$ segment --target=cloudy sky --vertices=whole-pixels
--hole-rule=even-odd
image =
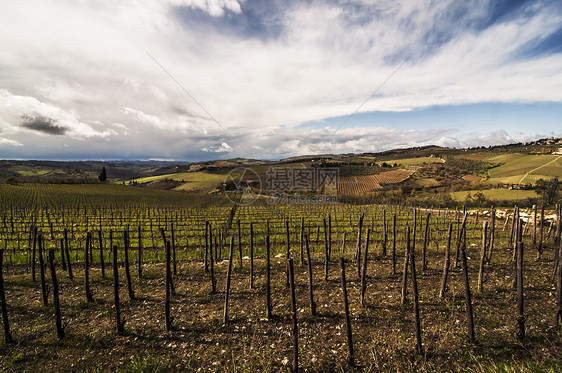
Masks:
[[[0,2],[0,158],[33,159],[148,159],[198,160],[237,157],[272,159],[301,154],[362,152],[431,144],[460,147],[508,143],[562,135],[562,1],[479,0],[378,0],[119,0],[10,0]]]

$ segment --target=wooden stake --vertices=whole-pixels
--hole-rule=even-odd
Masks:
[[[171,309],[171,295],[172,289],[171,285],[172,281],[171,258],[171,246],[170,241],[165,241],[166,270],[165,277],[165,319],[166,331],[171,331],[173,328],[172,324]]]
[[[251,222],[250,225],[250,288],[254,290],[254,239],[253,222]]]
[[[105,264],[103,250],[103,237],[101,229],[99,230],[98,231],[99,248],[100,258],[100,262],[101,268],[102,278],[105,278]]]
[[[4,249],[0,249],[0,301],[2,310],[2,314],[4,330],[4,338],[6,343],[13,343],[14,341],[10,331],[9,321],[7,308],[7,304],[6,300],[4,283],[3,272],[3,265]]]
[[[209,246],[208,237],[209,225],[209,221],[206,221],[205,224],[205,245],[204,262],[205,272],[207,272],[209,271],[208,262],[208,254]]]
[[[465,293],[466,305],[466,309],[468,325],[468,336],[470,341],[473,342],[475,341],[474,325],[473,320],[472,306],[470,286],[468,273],[467,258],[465,245],[461,245],[460,250],[461,254],[462,272],[464,281]],[[465,228],[464,223],[461,229],[461,236]],[[466,222],[467,213],[465,213],[465,217],[463,218],[463,222]]]
[[[239,260],[240,268],[244,267],[243,266],[242,256],[243,257],[242,251],[241,232],[241,223],[240,219],[237,219],[238,233],[238,244],[239,256]]]
[[[85,289],[87,302],[93,302],[93,294],[90,288],[89,277],[89,250],[91,243],[91,233],[87,232],[85,248],[84,253],[85,283]]]
[[[361,302],[363,307],[365,307],[365,303],[366,283],[367,261],[368,259],[368,249],[371,230],[372,229],[368,228],[366,237],[365,248],[363,259],[363,267],[361,279]]]
[[[395,274],[396,274],[396,214],[393,214],[393,234],[392,253],[392,273]]]
[[[209,244],[210,263],[211,285],[211,292],[213,295],[216,291],[216,284],[214,266],[214,251],[213,249],[215,245],[213,243],[213,238],[212,229],[209,229],[209,240],[210,246]]]
[[[74,277],[73,275],[72,266],[70,258],[70,252],[67,235],[67,230],[68,229],[64,228],[65,256],[66,254],[67,264],[68,274],[69,278],[73,281]]]
[[[129,249],[130,243],[129,236],[129,232],[130,231],[126,230],[122,233],[124,233],[124,254],[125,272],[126,276],[128,293],[130,301],[135,299],[129,267]]]
[[[418,292],[417,281],[415,263],[415,251],[410,249],[410,257],[412,280],[412,286],[414,301],[414,311],[416,327],[416,350],[418,354],[423,355],[423,349],[421,335],[421,324],[419,306],[419,294]],[[409,232],[407,232],[406,241],[407,239],[407,245],[408,247],[409,236]]]
[[[349,312],[349,307],[348,303],[346,283],[345,268],[344,258],[340,257],[341,280],[342,292],[344,307],[344,311],[346,323],[346,327],[348,347],[348,362],[351,367],[355,366],[354,361],[354,356],[352,334],[352,330]]]
[[[478,279],[478,292],[483,292],[484,272],[484,267],[486,260],[486,247],[487,241],[486,243],[487,235],[487,223],[488,222],[484,221],[482,231],[483,229],[482,238],[482,244],[480,262],[479,272]]]
[[[47,306],[48,304],[48,292],[46,283],[45,278],[45,268],[43,252],[43,243],[42,236],[40,233],[38,236],[38,250],[40,270],[40,274],[42,291],[42,296],[44,305]]]
[[[314,301],[313,292],[313,283],[312,264],[310,256],[309,243],[308,239],[308,235],[305,234],[306,253],[307,257],[308,274],[309,282],[309,297],[311,312],[312,316],[316,316],[316,305]]]
[[[36,262],[36,252],[37,240],[38,236],[37,227],[34,227],[33,239],[32,254],[32,258],[31,263],[32,261],[31,269],[32,275],[32,279],[35,283],[36,279],[36,272],[35,268]],[[66,227],[65,229],[65,238],[66,236]]]
[[[426,253],[427,246],[429,238],[429,229],[430,213],[427,213],[425,228],[423,243],[422,252],[422,269],[423,271],[427,270]]]
[[[445,257],[443,273],[441,285],[440,294],[439,293],[440,298],[443,298],[445,293],[447,289],[447,284],[448,274],[450,263],[450,246],[451,242],[452,230],[453,223],[452,222],[449,224],[448,233],[445,253]]]
[[[517,334],[519,341],[523,342],[525,338],[525,327],[524,304],[524,296],[523,273],[523,242],[519,241],[517,245],[517,275],[518,279],[517,284],[517,301],[518,317],[517,315],[518,330]]]
[[[230,248],[229,261],[226,280],[226,283],[225,298],[224,304],[223,321],[225,325],[228,321],[228,312],[230,293],[231,279],[231,275],[233,258],[234,240],[234,239],[231,235],[230,242]]]
[[[293,259],[288,259],[289,279],[290,284],[291,304],[292,331],[293,345],[293,371],[298,373],[298,332],[297,315],[296,298],[295,289],[294,276]]]
[[[119,280],[117,260],[117,246],[112,246],[113,262],[113,273],[114,295],[114,299],[116,314],[116,322],[117,330],[119,335],[124,335],[124,321],[121,320],[120,308],[119,293]]]
[[[58,339],[63,339],[65,333],[62,325],[60,308],[59,293],[59,287],[57,279],[56,270],[54,262],[54,250],[49,250],[49,262],[50,268],[53,287],[54,313],[55,311],[55,324],[57,332]]]
[[[138,229],[138,259],[137,264],[138,276],[140,280],[142,278],[143,258],[143,253],[142,234],[141,227],[139,224]]]
[[[410,253],[410,228],[408,225],[405,229],[405,240],[406,242],[404,258],[403,272],[402,281],[401,300],[401,304],[404,305],[406,300],[407,290],[408,263],[410,258],[409,251]]]
[[[266,237],[266,318],[271,320],[272,316],[272,310],[271,291],[271,287],[270,258],[270,238],[269,233]]]
[[[490,226],[490,242],[489,246],[487,262],[490,263],[492,259],[492,255],[494,247],[495,239],[495,224],[496,214],[494,206],[492,206]]]

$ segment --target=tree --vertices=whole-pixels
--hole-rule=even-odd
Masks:
[[[541,179],[537,181],[535,187],[535,191],[542,196],[545,205],[549,205],[553,203],[556,199],[560,190],[560,183],[557,177],[549,180],[545,180]]]
[[[98,176],[99,181],[101,182],[105,182],[107,179],[106,171],[105,167],[102,167],[102,171],[101,172]]]
[[[5,181],[6,184],[14,185],[17,184],[17,181],[15,177],[14,176],[10,176],[6,178]]]

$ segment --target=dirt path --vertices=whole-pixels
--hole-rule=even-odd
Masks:
[[[546,166],[559,160],[562,156],[558,156],[558,157],[528,172],[520,179],[518,183],[522,183],[525,178],[530,174],[540,169],[541,168]]]

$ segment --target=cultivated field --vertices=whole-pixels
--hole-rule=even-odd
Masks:
[[[413,171],[401,169],[395,170],[380,173],[380,174],[364,176],[346,177],[340,179],[338,195],[343,196],[357,196],[378,190],[381,190],[383,185],[396,184],[400,183],[408,179],[413,173]]]
[[[473,196],[478,193],[482,193],[488,200],[499,201],[505,201],[507,200],[512,201],[521,200],[529,198],[537,198],[538,196],[534,190],[520,190],[498,189],[487,189],[483,190],[474,190],[451,192],[452,198],[457,201],[464,201],[469,194]]]
[[[491,163],[502,163],[499,167],[492,168],[488,171],[489,175],[488,182],[494,184],[500,183],[509,184],[533,184],[539,179],[549,179],[553,177],[562,178],[562,156],[552,155],[528,155],[515,153],[490,157],[485,160]]]
[[[110,185],[86,186],[28,185],[0,187],[0,235],[4,252],[3,276],[10,333],[15,342],[0,345],[0,368],[4,371],[81,371],[85,370],[162,371],[289,371],[293,365],[296,336],[299,368],[306,371],[436,371],[561,370],[562,332],[555,326],[557,308],[552,273],[554,256],[553,229],[544,224],[542,256],[537,261],[539,234],[530,223],[522,227],[524,249],[523,273],[525,336],[520,335],[516,320],[523,320],[517,310],[517,292],[513,286],[514,270],[512,225],[496,219],[493,249],[488,229],[481,290],[478,285],[484,221],[490,223],[490,215],[471,213],[462,230],[462,211],[424,210],[395,206],[302,205],[192,208],[194,201],[180,198],[182,194]],[[287,252],[294,262],[295,313],[287,284]],[[60,315],[64,336],[57,334],[53,274],[59,285]],[[339,256],[345,265],[349,323],[346,323]],[[449,233],[450,261],[446,290],[441,298],[440,293]],[[467,303],[463,274],[467,273],[472,299]],[[55,260],[53,273],[46,254],[52,248]],[[350,361],[348,329],[351,333],[354,365]],[[415,271],[404,251],[416,245],[408,258],[415,260]],[[474,339],[467,322],[474,320]],[[169,251],[165,250],[164,238],[170,242]],[[117,288],[120,301],[114,300]],[[404,262],[408,273],[403,277]]]

